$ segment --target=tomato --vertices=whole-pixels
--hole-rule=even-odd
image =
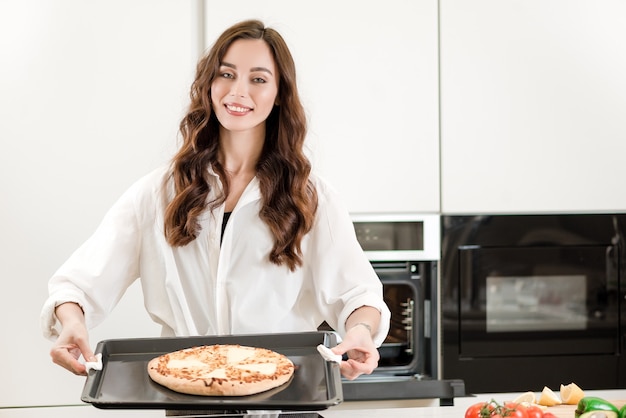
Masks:
[[[544,418],[544,413],[542,409],[538,406],[536,405],[532,405],[527,407],[526,406],[526,410],[528,418]]]
[[[549,412],[545,412],[543,415],[543,418],[558,418],[553,413]]]
[[[493,412],[494,406],[489,402],[480,402],[472,405],[466,410],[465,414],[465,418],[486,418],[490,417],[492,410]]]
[[[542,415],[535,416],[527,414],[527,408],[520,404],[511,402],[507,402],[502,405],[493,400],[490,402],[482,402],[471,405],[466,411],[465,418],[542,418]]]
[[[528,415],[526,409],[523,405],[511,402],[506,402],[503,406],[499,407],[492,413],[491,418],[528,418]]]

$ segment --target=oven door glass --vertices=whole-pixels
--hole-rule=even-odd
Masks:
[[[616,248],[604,246],[485,248],[473,246],[460,248],[460,353],[462,357],[485,357],[523,355],[611,354],[618,353],[618,294]]]

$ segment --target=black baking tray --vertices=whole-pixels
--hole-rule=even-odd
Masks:
[[[83,389],[81,400],[98,408],[113,409],[213,410],[228,411],[253,410],[318,411],[343,402],[342,382],[338,364],[325,361],[317,351],[317,345],[322,344],[331,347],[337,344],[337,335],[332,332],[318,332],[251,335],[123,339],[101,341],[97,344],[96,353],[102,353],[103,368],[99,371],[90,370]],[[295,364],[295,371],[291,380],[286,384],[263,393],[248,396],[230,397],[199,396],[177,393],[152,381],[147,372],[147,363],[153,358],[162,354],[189,347],[214,344],[236,344],[267,348],[285,355]]]

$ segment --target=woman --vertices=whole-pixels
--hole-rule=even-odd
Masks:
[[[79,357],[94,361],[87,330],[101,322],[136,278],[141,280],[146,308],[152,319],[162,326],[162,336],[212,335],[314,331],[324,320],[344,338],[332,351],[350,357],[340,365],[342,374],[349,379],[372,372],[379,360],[377,349],[388,332],[390,314],[382,298],[382,286],[356,240],[350,217],[331,188],[310,173],[310,164],[303,152],[306,129],[305,115],[297,92],[294,62],[281,35],[253,19],[235,25],[223,32],[206,56],[200,60],[192,87],[190,109],[179,125],[183,143],[169,167],[156,170],[138,181],[115,203],[93,235],[66,262],[49,281],[50,295],[42,310],[42,324],[45,335],[56,340],[50,354],[54,362],[78,375],[87,374]]]

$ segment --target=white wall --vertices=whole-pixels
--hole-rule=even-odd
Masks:
[[[51,363],[48,353],[51,343],[42,337],[39,327],[39,312],[47,294],[47,280],[76,247],[85,240],[117,197],[137,178],[167,160],[176,145],[177,124],[187,102],[187,93],[196,59],[192,36],[195,32],[192,14],[194,3],[189,1],[153,0],[53,0],[0,0],[0,50],[3,54],[0,69],[0,239],[0,276],[4,287],[0,312],[3,323],[0,347],[0,406],[35,405],[79,403],[84,379],[72,375]],[[140,302],[140,287],[134,286],[116,313],[92,334],[93,345],[101,339],[159,334],[147,317]]]
[[[296,62],[300,92],[309,118],[310,126],[307,142],[314,166],[341,194],[351,212],[439,212],[439,146],[438,127],[437,0],[388,0],[383,2],[356,0],[319,0],[308,6],[299,1],[285,0],[239,0],[236,7],[224,7],[224,3],[209,1],[206,8],[206,39],[209,46],[228,25],[247,18],[258,18],[279,30],[289,45]]]

